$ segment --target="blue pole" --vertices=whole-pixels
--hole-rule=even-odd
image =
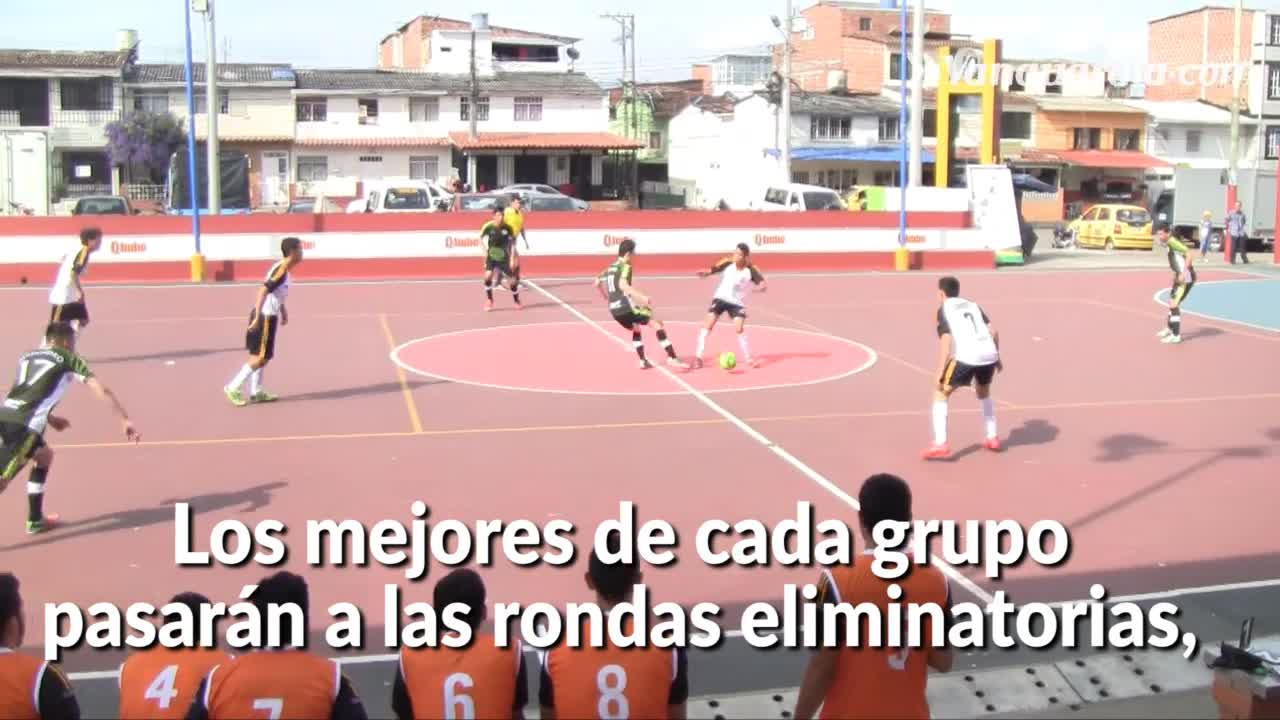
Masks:
[[[195,246],[195,255],[201,255],[200,221],[199,216],[195,138],[196,132],[194,99],[191,22],[191,13],[190,0],[180,0],[184,3],[186,44],[185,51],[185,72],[186,82],[185,86],[188,117],[188,131],[187,146],[189,167],[188,172],[189,190],[191,201],[193,235]]]
[[[907,51],[907,31],[908,25],[907,0],[897,0],[900,5],[900,65],[901,69],[899,135],[901,150],[899,165],[900,204],[899,219],[899,246],[905,248],[906,241],[907,187],[908,160],[907,125],[908,111],[907,90],[908,73],[913,70],[910,66]]]

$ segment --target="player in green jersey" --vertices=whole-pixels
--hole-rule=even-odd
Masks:
[[[493,307],[493,286],[500,284],[503,274],[509,278],[509,288],[513,294],[513,300],[518,310],[521,306],[515,259],[515,231],[504,219],[504,210],[499,207],[494,210],[492,219],[481,227],[481,244],[485,254],[485,265],[484,284],[486,296],[484,311],[490,311]]]
[[[1167,248],[1168,260],[1173,276],[1168,306],[1169,312],[1166,328],[1158,334],[1162,342],[1169,344],[1181,343],[1181,317],[1180,306],[1196,283],[1196,274],[1188,248],[1180,239],[1171,236],[1168,224],[1161,224],[1156,231],[1156,238],[1162,247]]]
[[[83,359],[75,351],[76,330],[68,322],[54,322],[47,327],[44,347],[21,355],[15,381],[0,407],[0,493],[31,459],[35,461],[27,486],[29,509],[26,529],[32,534],[48,530],[57,518],[43,514],[44,487],[55,452],[45,444],[43,436],[47,427],[61,432],[71,426],[67,419],[51,414],[73,380],[84,383],[100,397],[110,403],[123,422],[126,438],[136,443],[140,438],[115,395],[94,376]]]
[[[640,328],[645,325],[653,325],[658,340],[668,356],[668,364],[674,367],[687,368],[687,364],[679,359],[667,335],[663,323],[652,315],[651,300],[634,288],[631,283],[633,270],[632,265],[636,244],[633,239],[623,239],[618,248],[618,258],[595,279],[594,286],[608,302],[611,314],[618,323],[632,332],[633,345],[640,359],[641,369],[651,368],[652,364],[646,358],[644,344]]]

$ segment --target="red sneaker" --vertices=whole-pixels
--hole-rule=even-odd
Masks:
[[[950,456],[949,447],[946,443],[941,445],[933,445],[923,453],[923,458],[927,460],[946,459]]]
[[[984,446],[987,450],[994,452],[999,452],[1002,448],[1000,440],[994,437],[993,438],[989,438],[985,441]]]

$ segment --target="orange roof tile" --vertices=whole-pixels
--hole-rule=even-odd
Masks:
[[[477,140],[471,140],[467,132],[455,132],[450,134],[453,144],[463,149],[556,149],[560,150],[583,149],[642,149],[646,144],[631,139],[605,132],[567,133],[548,132],[540,133],[479,133]]]
[[[371,138],[308,138],[298,139],[295,144],[304,147],[358,148],[395,148],[436,147],[450,145],[449,139],[441,137],[373,137]]]

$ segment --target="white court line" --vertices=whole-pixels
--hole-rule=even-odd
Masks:
[[[708,408],[722,417],[812,481],[842,501],[856,512],[861,508],[858,501],[832,482],[771,440],[674,373],[656,362],[655,368]],[[606,337],[631,351],[631,347],[624,339],[612,334],[603,327],[557,296],[533,282],[528,282],[531,287],[585,323],[597,329]],[[995,598],[952,567],[934,558],[930,562],[954,582],[988,605]]]
[[[1219,322],[1228,323],[1272,333],[1280,333],[1276,327],[1269,327],[1243,321],[1195,311],[1183,308],[1183,312],[1190,315]],[[1199,282],[1195,285],[1222,284],[1231,284],[1268,282],[1264,279],[1253,280],[1239,279],[1232,280],[1220,280]],[[1162,300],[1160,296],[1169,294],[1170,289],[1166,288],[1154,292],[1153,301],[1157,304],[1167,308],[1168,300]],[[1272,278],[1271,282],[1280,282],[1280,278]]]

